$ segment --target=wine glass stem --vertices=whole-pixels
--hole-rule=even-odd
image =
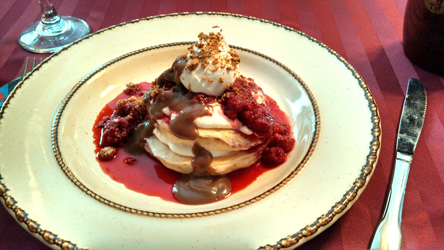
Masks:
[[[51,0],[39,0],[40,5],[41,9],[42,16],[41,18],[41,22],[48,25],[56,23],[60,20],[60,16],[58,15],[56,10]]]

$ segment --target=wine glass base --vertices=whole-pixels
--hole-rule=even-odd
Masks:
[[[75,17],[67,16],[63,16],[58,23],[45,25],[40,21],[32,24],[25,29],[21,34],[19,38],[19,44],[26,50],[36,53],[50,53],[58,51],[64,47],[87,35],[90,31],[89,25],[83,20]]]

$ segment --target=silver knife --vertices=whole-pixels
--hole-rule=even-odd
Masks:
[[[397,142],[395,166],[386,206],[383,215],[375,232],[370,248],[371,250],[384,249],[400,249],[402,236],[401,231],[402,208],[404,199],[405,190],[407,182],[410,166],[417,143],[423,126],[426,110],[427,103],[426,92],[421,82],[417,79],[411,78],[409,81],[405,99],[399,124]]]

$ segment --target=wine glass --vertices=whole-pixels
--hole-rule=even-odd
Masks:
[[[55,52],[85,36],[90,32],[90,26],[83,20],[75,17],[67,16],[62,17],[58,15],[51,0],[39,0],[42,15],[41,20],[30,25],[22,32],[19,38],[19,44],[26,50],[37,53],[50,53]]]

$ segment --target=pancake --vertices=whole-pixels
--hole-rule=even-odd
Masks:
[[[251,166],[260,159],[263,148],[262,145],[249,150],[235,151],[228,155],[220,157],[214,157],[208,170],[208,174],[213,175],[220,175],[229,173],[233,171]],[[193,172],[193,168],[191,164],[193,157],[183,156],[174,153],[168,146],[163,143],[155,136],[145,138],[145,150],[162,162],[163,165],[172,170],[185,174],[189,174]]]

